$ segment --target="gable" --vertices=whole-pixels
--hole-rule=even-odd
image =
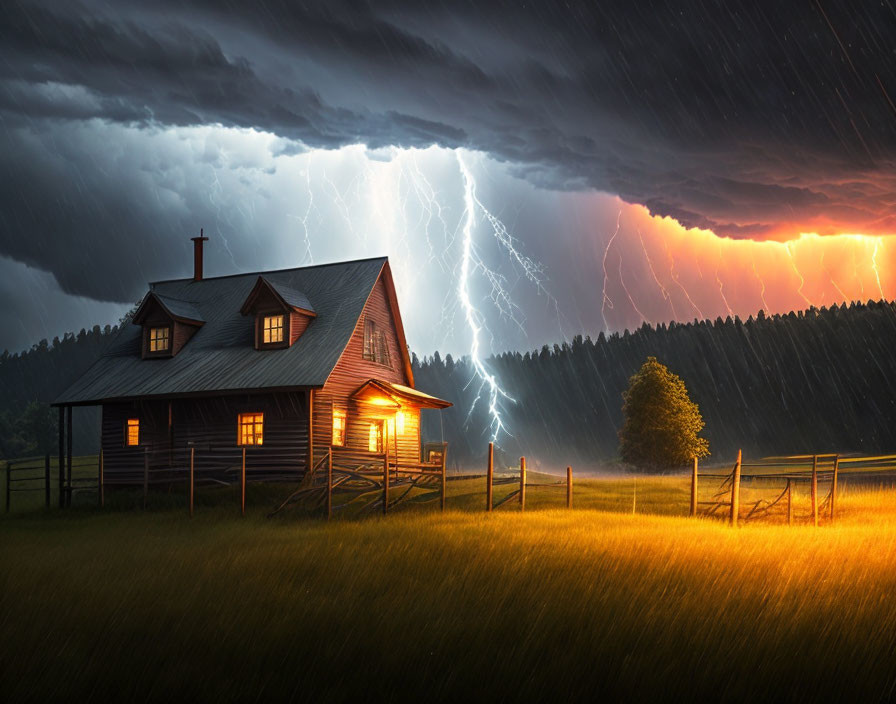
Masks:
[[[346,395],[354,391],[363,380],[375,378],[394,383],[413,386],[410,364],[399,313],[390,293],[390,279],[387,266],[383,271],[372,290],[359,318],[349,341],[324,388],[340,392]],[[373,321],[378,331],[382,333],[388,347],[389,367],[364,357],[364,329],[368,319]]]

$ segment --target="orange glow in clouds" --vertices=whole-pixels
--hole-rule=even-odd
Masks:
[[[848,302],[896,298],[896,236],[851,234],[823,235],[804,233],[787,241],[736,240],[720,237],[708,230],[688,229],[673,219],[653,216],[643,207],[620,204],[621,224],[617,237],[607,237],[599,254],[605,278],[603,316],[610,330],[634,329],[644,322],[686,321],[738,315],[744,319],[762,309],[771,314]]]

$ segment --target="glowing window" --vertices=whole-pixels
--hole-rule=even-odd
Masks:
[[[345,446],[346,415],[345,411],[337,410],[334,409],[332,423],[332,444],[335,446]]]
[[[155,327],[150,329],[149,344],[150,352],[158,352],[167,351],[169,348],[169,327]]]
[[[126,428],[126,446],[139,446],[139,419],[132,419],[127,419]]]
[[[384,430],[383,421],[379,420],[370,423],[369,430],[369,452],[382,453],[384,446]]]
[[[403,411],[397,411],[395,418],[395,428],[398,435],[402,435],[405,430],[405,415]]]
[[[263,445],[263,413],[246,413],[239,415],[238,425],[239,441],[239,445]]]
[[[265,316],[263,319],[263,343],[265,344],[282,342],[284,338],[284,315],[278,315],[276,316]]]

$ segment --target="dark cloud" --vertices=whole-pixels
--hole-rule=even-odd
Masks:
[[[167,141],[160,151],[149,153],[133,134],[153,135],[166,128],[216,124],[274,132],[280,139],[269,150],[283,156],[362,142],[376,155],[389,145],[464,147],[481,150],[536,186],[565,190],[599,189],[681,221],[734,237],[785,237],[802,230],[896,233],[896,11],[889,3],[754,3],[747,7],[706,0],[674,5],[664,2],[479,3],[453,7],[433,2],[227,2],[208,0],[148,3],[7,2],[0,6],[0,254],[54,273],[64,290],[105,300],[129,301],[141,293],[134,281],[169,274],[170,248],[183,249],[183,235],[212,220],[225,233],[236,233],[247,221],[222,218],[222,206],[207,197],[215,186],[201,166],[221,162],[220,150],[209,141],[200,153]],[[100,266],[104,276],[86,275]]]
[[[110,120],[183,125],[212,123],[264,129],[321,148],[362,141],[371,146],[467,146],[522,165],[536,182],[563,188],[596,188],[728,235],[784,234],[790,226],[841,223],[881,233],[896,230],[890,209],[896,135],[895,11],[884,2],[874,7],[839,3],[760,3],[744,9],[723,2],[659,3],[621,2],[519,5],[498,3],[451,8],[435,3],[223,3],[198,0],[151,6],[6,3],[0,25],[4,49],[2,106],[8,117],[99,117]]]

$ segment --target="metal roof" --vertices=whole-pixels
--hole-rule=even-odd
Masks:
[[[314,313],[315,311],[307,296],[303,292],[282,284],[279,284],[264,277],[267,282],[282,299],[289,306]]]
[[[108,400],[155,396],[174,396],[215,392],[236,392],[270,388],[319,387],[325,383],[349,341],[387,258],[368,259],[276,271],[241,274],[194,281],[190,278],[153,283],[151,291],[164,299],[188,303],[206,321],[174,357],[145,360],[141,358],[141,327],[125,323],[97,361],[82,377],[54,401],[54,405],[87,404]],[[261,274],[273,285],[304,293],[313,301],[317,316],[294,344],[287,348],[259,351],[254,348],[254,319],[240,315],[240,308]]]
[[[180,318],[198,322],[205,322],[205,320],[194,305],[189,301],[177,299],[154,292],[150,292],[155,294],[155,298],[159,301],[169,314],[176,318]]]

